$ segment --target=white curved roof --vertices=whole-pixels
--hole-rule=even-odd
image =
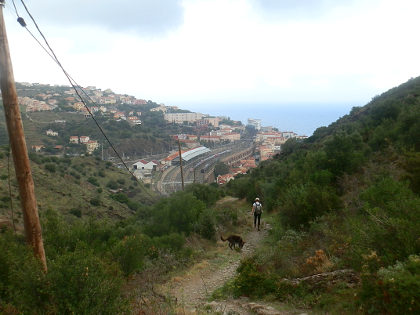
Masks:
[[[211,151],[210,149],[203,146],[202,146],[195,148],[185,152],[181,154],[182,159],[185,161],[189,161],[194,158],[198,156]],[[179,160],[178,158],[173,159],[176,160],[180,161]]]

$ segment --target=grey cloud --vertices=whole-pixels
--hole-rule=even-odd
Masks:
[[[180,0],[120,0],[116,1],[106,0],[76,0],[70,1],[48,0],[31,1],[27,1],[28,6],[40,23],[50,23],[60,26],[98,26],[117,31],[129,31],[148,36],[161,35],[172,29],[179,27],[183,22],[183,8]]]

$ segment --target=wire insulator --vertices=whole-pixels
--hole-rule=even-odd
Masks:
[[[17,20],[22,27],[26,27],[27,25],[25,21],[22,17],[18,17]]]

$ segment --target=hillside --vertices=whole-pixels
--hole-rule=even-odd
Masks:
[[[258,254],[242,263],[232,294],[259,297],[269,296],[305,307],[317,308],[321,311],[340,314],[368,313],[413,314],[420,312],[420,256],[420,135],[420,78],[415,78],[375,98],[366,106],[352,109],[350,113],[329,126],[317,129],[313,136],[304,141],[288,140],[274,160],[263,163],[249,175],[228,183],[228,191],[235,196],[247,198],[250,203],[256,195],[262,198],[265,209],[273,213],[276,219],[269,245]],[[313,282],[309,276],[338,270],[349,270],[361,280],[355,284],[346,278],[321,280]],[[253,285],[256,280],[263,285],[257,288]],[[260,274],[254,274],[253,270],[259,270]]]
[[[17,83],[16,85],[27,144],[30,149],[33,145],[42,146],[44,152],[52,154],[63,154],[63,150],[68,154],[82,154],[86,151],[84,145],[78,144],[69,144],[69,137],[74,136],[87,136],[103,145],[105,157],[115,156],[108,143],[78,98],[73,89],[67,86],[55,86],[39,84],[23,84]],[[162,111],[152,111],[150,110],[160,106],[152,101],[139,100],[131,96],[116,94],[109,90],[103,91],[92,87],[84,90],[84,93],[80,92],[95,118],[110,140],[119,152],[123,152],[127,156],[142,156],[152,153],[160,153],[170,151],[172,145],[170,135],[177,133],[190,133],[193,127],[174,124],[169,124],[164,120]],[[5,126],[3,107],[0,111],[0,128],[7,132],[0,134],[0,145],[8,145],[7,130]],[[138,120],[138,124],[132,123],[126,118],[130,115]],[[46,135],[47,130],[57,132],[56,136]],[[115,117],[115,113],[128,116],[123,119]],[[64,146],[57,151],[56,145]],[[100,151],[96,150],[96,155]]]
[[[420,312],[420,142],[420,78],[415,78],[375,98],[366,106],[357,108],[328,127],[321,127],[307,140],[289,139],[282,147],[281,153],[244,175],[239,175],[222,188],[211,185],[193,184],[167,198],[157,199],[145,188],[108,163],[94,157],[61,158],[31,155],[49,271],[44,274],[26,246],[21,234],[3,226],[0,233],[0,314],[60,314],[67,313],[120,314],[135,309],[146,314],[175,313],[178,307],[196,308],[211,292],[201,292],[211,288],[217,306],[226,307],[226,301],[233,307],[245,297],[247,302],[239,308],[250,310],[254,300],[281,307],[288,314],[305,312],[327,314],[416,314]],[[2,147],[0,155],[0,206],[3,216],[10,216],[6,148]],[[242,253],[226,254],[226,245],[216,242],[221,235],[239,233],[249,242]],[[250,231],[249,208],[256,196],[263,200],[263,232]],[[12,180],[13,205],[18,208],[16,183]],[[172,300],[173,296],[183,298],[189,291],[193,302]],[[234,275],[229,263],[238,267]],[[157,284],[163,284],[162,291],[156,291]],[[240,199],[226,197],[222,203],[217,201],[227,195]],[[227,280],[222,288],[215,288]],[[178,278],[185,271],[186,277]]]
[[[150,190],[131,178],[130,174],[114,167],[111,162],[105,162],[93,157],[61,158],[44,156],[30,153],[31,163],[38,205],[41,216],[47,209],[53,209],[69,219],[84,218],[107,218],[113,220],[127,218],[133,215],[140,205],[147,205],[157,200],[157,196]],[[11,214],[10,203],[10,195],[8,185],[9,172],[8,168],[7,147],[2,147],[0,151],[0,215],[4,218],[10,219]],[[10,163],[11,192],[16,221],[19,227],[22,223],[22,214],[20,209],[19,194],[13,166],[13,161],[11,158]]]

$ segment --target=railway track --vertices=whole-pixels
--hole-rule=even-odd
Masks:
[[[239,159],[241,159],[252,154],[253,150],[249,143],[244,143],[241,145],[234,145],[228,146],[211,151],[210,153],[198,160],[192,161],[183,165],[184,173],[184,186],[194,182],[199,183],[204,183],[208,182],[214,170],[215,165],[218,161],[222,161],[228,164],[230,164]],[[182,190],[182,184],[180,170],[180,166],[170,166],[163,174],[157,186],[160,193],[164,195],[168,195],[174,192]]]

